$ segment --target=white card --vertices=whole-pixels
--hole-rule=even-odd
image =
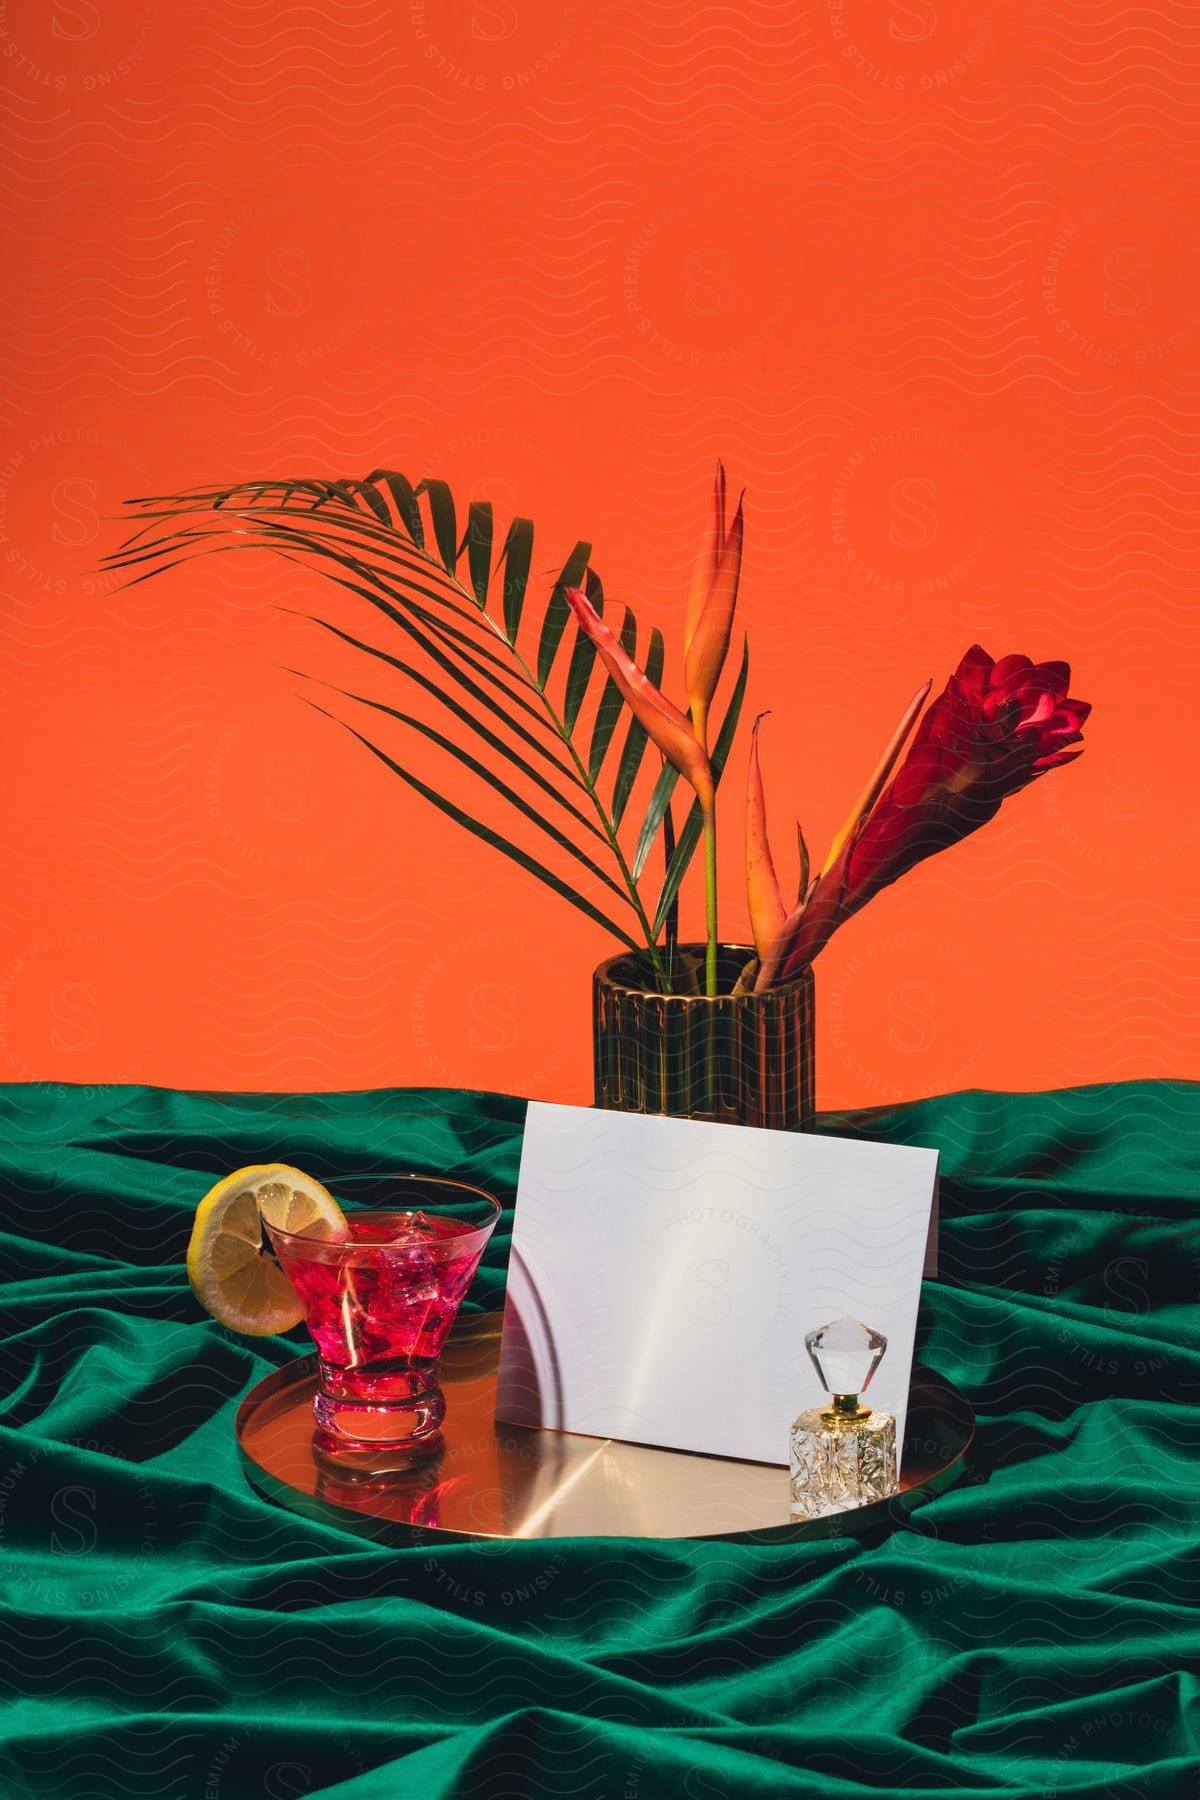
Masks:
[[[796,1413],[825,1399],[804,1345],[805,1333],[843,1316],[853,1317],[885,1333],[889,1346],[866,1394],[869,1404],[895,1414],[902,1443],[922,1271],[934,1224],[938,1156],[935,1150],[531,1101],[525,1125],[503,1331],[496,1416],[503,1421],[769,1463],[788,1462],[789,1428]]]

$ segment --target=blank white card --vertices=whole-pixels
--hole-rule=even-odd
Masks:
[[[804,1345],[805,1333],[846,1315],[884,1332],[889,1347],[866,1394],[869,1404],[895,1414],[902,1443],[922,1272],[936,1225],[937,1152],[931,1149],[532,1102],[525,1125],[502,1344],[496,1417],[505,1421],[768,1463],[787,1463],[791,1419],[825,1399]]]

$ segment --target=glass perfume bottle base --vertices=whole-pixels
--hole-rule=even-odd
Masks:
[[[895,1421],[891,1414],[866,1410],[840,1417],[815,1407],[800,1415],[793,1427],[791,1441],[791,1515],[797,1519],[814,1519],[890,1498],[898,1489]]]
[[[794,1520],[801,1521],[832,1517],[870,1505],[901,1491],[896,1487],[885,1493],[862,1495],[854,1499],[844,1498],[823,1503],[816,1501],[809,1493],[799,1500],[793,1492],[791,1515]]]

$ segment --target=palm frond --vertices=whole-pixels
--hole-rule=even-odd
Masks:
[[[473,757],[471,753],[424,721],[381,701],[338,688],[333,689],[342,696],[394,718],[435,744],[485,782],[490,788],[562,849],[582,864],[599,882],[623,899],[624,895],[615,880],[563,832],[490,769]]]
[[[291,608],[279,609],[306,619],[345,643],[390,666],[435,698],[469,730],[516,765],[524,776],[571,816],[583,832],[603,842],[603,834],[578,806],[537,768],[489,729],[485,723],[443,691],[416,666],[356,637],[330,622]],[[530,739],[533,748],[557,769],[558,765],[542,745]],[[290,669],[286,672],[310,679],[304,671]]]
[[[279,478],[138,498],[139,526],[104,563],[137,583],[201,556],[238,549],[263,549],[319,574],[372,607],[426,661],[427,669],[311,613],[301,615],[410,683],[445,714],[446,732],[400,708],[338,686],[351,703],[375,709],[431,745],[510,810],[634,912],[651,955],[698,840],[692,810],[669,859],[664,886],[652,909],[643,902],[638,886],[674,791],[675,770],[666,768],[654,785],[630,860],[617,839],[644,761],[646,734],[632,718],[617,756],[609,759],[623,705],[610,677],[598,680],[594,646],[571,623],[566,588],[583,585],[599,611],[605,600],[587,542],[577,542],[555,575],[537,625],[527,623],[534,575],[534,526],[515,517],[500,540],[490,503],[473,500],[461,516],[449,484],[431,476],[415,483],[399,471],[379,467],[363,479]],[[636,949],[638,942],[533,853],[475,817],[347,724],[371,753],[433,804]],[[723,768],[745,687],[745,661],[713,753],[714,773]],[[645,667],[660,682],[665,648],[657,629],[642,640]],[[626,607],[620,635],[630,655],[639,656],[639,623]],[[494,761],[486,765],[464,747],[464,733],[485,744]],[[506,767],[540,798],[534,803],[496,772]],[[609,852],[613,873],[596,861],[598,843]]]
[[[456,823],[527,870],[586,915],[633,949],[639,949],[637,941],[581,894],[530,855],[460,808],[391,757],[357,730],[313,703],[309,702],[318,712],[340,724],[396,775]]]

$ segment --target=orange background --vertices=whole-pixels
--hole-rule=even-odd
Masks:
[[[421,1082],[589,1099],[589,969],[608,947],[601,931],[445,821],[300,699],[285,664],[328,673],[329,641],[271,605],[332,604],[329,590],[263,558],[221,557],[120,594],[92,573],[124,497],[234,476],[364,473],[382,461],[535,518],[544,552],[590,537],[607,590],[668,630],[677,699],[680,610],[715,456],[750,490],[743,609],[755,662],[722,830],[723,926],[743,931],[739,817],[749,717],[770,706],[764,752],[775,830],[791,884],[790,815],[824,847],[910,692],[927,673],[941,681],[968,644],[1068,659],[1095,710],[1084,760],[1015,800],[988,830],[880,897],[820,959],[820,1103],[833,1107],[971,1086],[1020,1088],[1199,1071],[1196,469],[1200,412],[1200,228],[1196,223],[1200,25],[1187,5],[891,0],[824,5],[562,0],[5,0],[0,9],[7,257],[0,505],[5,763],[0,931],[0,1076],[301,1090]]]

